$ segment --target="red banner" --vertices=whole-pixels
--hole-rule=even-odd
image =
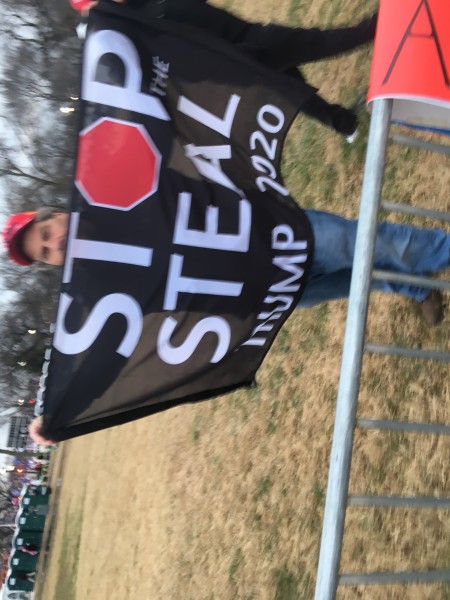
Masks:
[[[406,120],[411,120],[425,125],[428,120],[431,125],[450,126],[450,37],[449,33],[450,15],[450,2],[439,0],[385,0],[381,3],[375,43],[368,98],[369,102],[379,98],[393,98],[434,105],[436,108],[426,110],[422,107],[405,107],[405,103],[394,103],[393,117]]]

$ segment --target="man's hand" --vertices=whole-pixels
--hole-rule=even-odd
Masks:
[[[56,445],[56,442],[50,440],[44,437],[41,432],[43,423],[43,417],[39,416],[34,419],[31,423],[29,427],[29,434],[33,441],[41,445],[47,446]]]

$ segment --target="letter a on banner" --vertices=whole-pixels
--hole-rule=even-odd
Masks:
[[[382,0],[380,8],[368,96],[369,101],[379,98],[394,98],[394,104],[392,117],[395,121],[431,129],[450,131],[450,37],[448,33],[448,25],[450,21],[450,3],[439,0]]]

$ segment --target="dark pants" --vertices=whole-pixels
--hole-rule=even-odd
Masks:
[[[292,28],[275,24],[264,25],[248,23],[223,10],[208,4],[202,0],[128,0],[129,5],[138,7],[152,16],[159,16],[172,21],[188,23],[222,39],[226,40],[268,67],[283,72],[297,80],[305,90],[316,90],[307,84],[303,76],[297,67],[302,64],[332,57],[351,50],[373,40],[375,33],[377,13],[353,27],[323,30],[315,28],[311,29]],[[301,107],[302,112],[318,120],[345,135],[349,135],[355,131],[357,124],[356,113],[337,104],[330,104],[314,92]],[[157,7],[159,15],[153,14]]]
[[[375,33],[377,14],[371,17],[352,27],[323,30],[316,29],[289,28],[276,25],[270,25],[264,28],[267,32],[261,36],[261,45],[260,50],[255,56],[259,61],[275,69],[283,72],[307,84],[301,72],[296,66],[335,56],[348,51],[373,40]],[[332,128],[344,135],[350,135],[357,129],[357,115],[353,110],[345,108],[338,104],[330,104],[316,93],[307,99],[301,108],[302,112]]]

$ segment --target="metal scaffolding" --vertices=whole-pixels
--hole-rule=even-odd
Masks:
[[[370,127],[361,199],[361,203],[349,300],[332,446],[315,595],[315,600],[335,600],[338,585],[385,584],[415,582],[430,583],[450,580],[450,568],[431,571],[340,574],[339,570],[346,509],[348,505],[367,506],[390,506],[444,508],[450,508],[450,498],[363,496],[348,497],[348,488],[355,427],[410,431],[436,435],[450,435],[450,425],[356,419],[363,353],[370,352],[450,362],[450,352],[409,348],[402,348],[365,343],[365,333],[371,278],[408,282],[432,289],[450,290],[450,282],[426,277],[407,276],[383,271],[372,271],[378,213],[381,205],[385,209],[450,221],[450,214],[419,208],[406,207],[392,202],[381,203],[381,195],[392,105],[392,99],[374,100]],[[450,147],[414,140],[405,136],[393,136],[393,142],[450,154]]]

